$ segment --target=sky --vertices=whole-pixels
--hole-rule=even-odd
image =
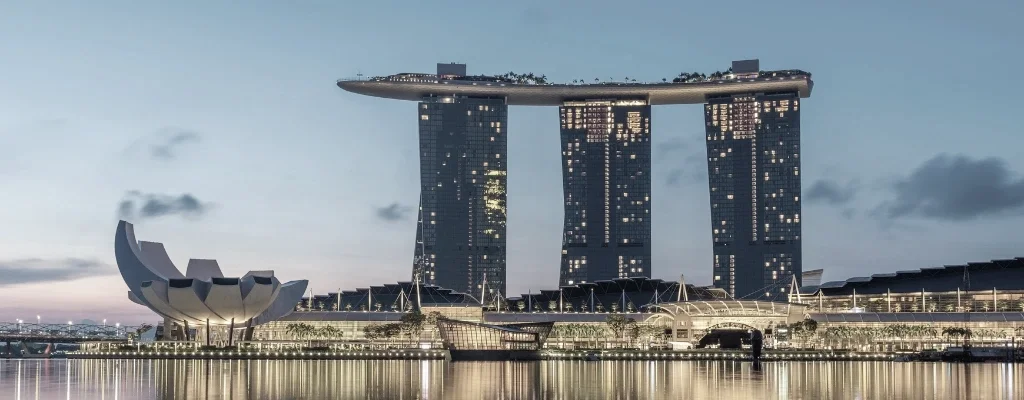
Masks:
[[[121,216],[135,223],[138,239],[165,243],[173,260],[183,268],[189,258],[216,258],[228,276],[272,268],[281,280],[308,279],[315,293],[409,280],[418,192],[416,103],[359,96],[336,88],[335,80],[351,76],[433,71],[436,62],[465,62],[471,73],[535,72],[560,82],[601,77],[660,81],[683,72],[724,70],[732,60],[760,58],[762,69],[800,69],[813,72],[814,91],[802,104],[803,269],[825,268],[825,281],[893,271],[1024,256],[1018,231],[1024,216],[1024,161],[1017,155],[1024,144],[1019,114],[1024,82],[1020,76],[1023,2],[865,1],[847,5],[801,2],[735,1],[698,6],[677,1],[359,2],[313,1],[289,2],[111,2],[14,2],[0,13],[0,234],[0,322],[20,319],[152,322],[157,316],[129,301],[113,257],[114,230]],[[655,106],[653,113],[653,276],[710,285],[712,249],[702,109],[699,105]],[[559,134],[556,108],[512,107],[508,123],[508,291],[510,295],[557,286],[562,222]]]

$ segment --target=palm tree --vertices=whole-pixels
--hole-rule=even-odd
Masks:
[[[525,310],[526,306],[526,302],[521,300],[517,302],[516,306],[519,312],[523,312]]]

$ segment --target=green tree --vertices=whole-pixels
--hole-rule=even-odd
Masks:
[[[418,309],[412,312],[404,314],[401,318],[401,326],[403,331],[411,338],[415,335],[418,339],[422,332],[427,318]]]
[[[626,318],[619,314],[612,314],[607,317],[605,321],[609,329],[615,337],[622,338],[627,325]]]
[[[321,340],[331,340],[340,338],[343,336],[344,332],[336,327],[330,325],[329,325],[318,328],[316,331],[316,336]]]
[[[644,329],[631,318],[627,319],[627,321],[634,321],[632,322],[627,322],[626,333],[628,337],[629,343],[631,345],[637,341],[641,336]]]
[[[380,325],[376,324],[370,324],[363,327],[364,337],[369,340],[372,341],[379,339],[381,336]]]
[[[806,346],[806,341],[809,337],[814,336],[818,328],[818,324],[815,320],[807,318],[801,321],[788,325],[793,335],[801,340],[802,346]]]
[[[401,323],[390,323],[378,326],[379,337],[387,340],[389,347],[393,339],[401,334],[403,330]]]

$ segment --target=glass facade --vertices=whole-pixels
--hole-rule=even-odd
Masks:
[[[502,326],[482,324],[451,320],[438,320],[437,325],[446,348],[450,350],[540,350],[544,340],[553,327],[554,323],[525,324],[521,327],[517,325]]]
[[[838,313],[965,313],[1024,312],[1024,287],[1020,282],[1024,281],[1024,259],[1017,258],[913,270],[904,270],[893,273],[851,278],[845,281],[828,282],[819,286],[805,287],[789,296],[789,301],[807,304],[815,312]]]
[[[918,292],[893,292],[877,294],[873,293],[861,294],[856,293],[827,295],[822,292],[800,297],[800,302],[808,305],[813,312],[832,313],[868,312],[881,313],[954,313],[977,312],[985,313],[992,312],[1024,312],[1024,290],[1006,290],[990,289],[970,291],[960,290],[945,292],[931,292],[922,290]],[[791,301],[797,301],[795,296],[790,296]]]
[[[589,100],[565,102],[559,109],[561,133],[564,213],[563,241],[559,286],[631,277],[651,276],[651,176],[651,129],[650,106],[645,100]]]
[[[414,275],[418,274],[424,283],[435,285],[480,297],[485,281],[488,292],[499,292],[504,296],[506,281],[506,246],[507,106],[503,99],[429,96],[422,99],[418,107],[419,122],[421,191],[414,257]]]
[[[798,281],[802,270],[801,259],[800,101],[797,93],[760,93],[732,95],[710,98],[705,106],[705,114],[713,247],[713,285],[725,289],[732,297],[765,300],[786,299],[788,286],[795,276]]]

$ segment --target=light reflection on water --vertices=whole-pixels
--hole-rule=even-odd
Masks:
[[[142,360],[1,360],[0,365],[0,399],[319,399],[680,399],[1024,399],[1024,393],[1015,383],[1024,381],[1024,365],[867,362],[789,362],[765,363],[760,371],[753,370],[750,363],[726,361],[614,361],[594,362],[570,361],[517,362],[373,361],[226,361]]]

